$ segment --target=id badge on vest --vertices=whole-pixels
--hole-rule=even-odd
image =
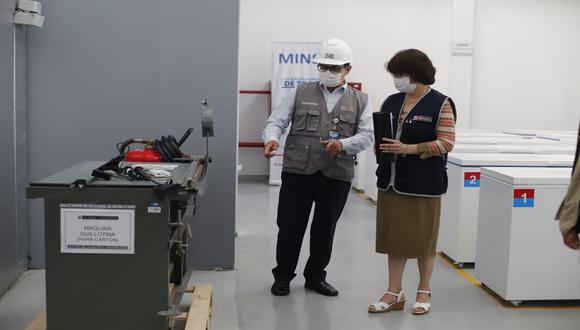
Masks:
[[[331,130],[328,131],[328,140],[338,140],[340,137],[340,132],[337,125],[339,121],[339,119],[337,118],[335,118],[331,121],[333,122],[333,126]]]

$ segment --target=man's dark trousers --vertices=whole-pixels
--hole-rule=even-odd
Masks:
[[[351,184],[348,182],[327,178],[319,171],[311,175],[294,174],[282,172],[282,184],[279,197],[277,224],[279,228],[276,255],[277,266],[272,271],[276,280],[292,280],[295,276],[295,272],[305,231],[307,227],[309,218],[313,203],[315,207],[310,236],[310,256],[304,271],[304,275],[307,282],[315,283],[325,279],[326,275],[325,269],[330,261],[334,236],[336,225],[346,202],[350,189]]]

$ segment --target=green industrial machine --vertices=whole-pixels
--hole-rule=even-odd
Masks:
[[[187,267],[187,246],[191,233],[189,225],[198,205],[198,197],[204,193],[208,157],[192,157],[188,162],[176,163],[123,164],[123,166],[138,166],[147,171],[168,173],[167,178],[141,181],[114,176],[109,180],[97,179],[92,176],[92,171],[104,162],[82,162],[40,181],[31,183],[27,190],[28,198],[43,198],[45,211],[46,287],[47,330],[119,330],[124,329],[155,330],[168,329],[170,325],[169,316],[179,313],[177,309],[190,273]]]

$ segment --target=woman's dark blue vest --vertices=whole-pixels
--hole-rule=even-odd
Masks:
[[[439,196],[447,192],[448,180],[446,171],[447,155],[429,157],[425,159],[420,159],[419,155],[408,155],[398,155],[395,164],[395,171],[394,190],[399,193],[415,195]],[[417,144],[437,140],[437,128],[442,107],[445,100],[449,99],[455,114],[455,107],[451,99],[432,88],[431,91],[420,100],[408,114],[403,124],[400,141],[405,144]],[[386,99],[381,108],[381,112],[391,112],[393,117],[393,129],[395,134],[398,125],[400,112],[405,99],[405,93],[398,93],[390,96]],[[379,164],[376,172],[378,188],[384,190],[388,188],[391,176],[391,161]]]

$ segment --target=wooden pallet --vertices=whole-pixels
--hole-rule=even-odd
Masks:
[[[192,300],[187,312],[182,313],[179,315],[171,318],[172,323],[186,321],[184,330],[209,330],[213,309],[212,284],[199,284],[191,288],[186,289],[185,292],[192,294]],[[46,310],[42,310],[25,330],[46,330]],[[174,288],[170,288],[170,294],[174,294]]]
[[[213,309],[212,286],[211,284],[199,284],[184,291],[187,293],[192,293],[192,299],[188,312],[181,313],[181,314],[172,318],[172,321],[186,321],[184,330],[209,330]]]
[[[46,310],[44,310],[37,314],[37,315],[33,321],[26,329],[27,330],[46,330]]]

